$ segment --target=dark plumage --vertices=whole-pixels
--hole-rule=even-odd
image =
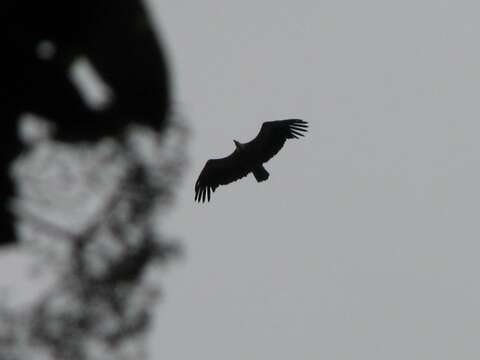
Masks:
[[[287,139],[296,138],[304,136],[303,132],[306,132],[308,127],[307,122],[299,119],[288,119],[268,122],[264,122],[259,133],[251,142],[243,144],[235,140],[234,141],[236,148],[233,153],[226,157],[218,159],[211,159],[207,161],[196,182],[195,187],[195,200],[201,202],[209,201],[211,197],[211,193],[214,192],[219,185],[225,185],[247,176],[251,171],[258,182],[265,181],[270,175],[262,165],[276,155],[283,146]]]

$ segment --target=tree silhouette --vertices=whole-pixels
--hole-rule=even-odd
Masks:
[[[65,141],[97,141],[104,137],[121,133],[127,124],[133,121],[161,130],[168,122],[171,101],[169,76],[165,57],[140,0],[127,0],[120,2],[113,0],[86,0],[34,2],[25,0],[8,0],[2,4],[2,54],[5,62],[0,71],[3,83],[0,92],[2,121],[0,125],[4,144],[1,162],[6,175],[9,163],[20,153],[21,145],[16,135],[19,116],[26,113],[35,113],[53,122],[56,129],[56,138]],[[80,91],[72,81],[72,65],[81,58],[87,59],[112,93],[111,101],[104,109],[89,107]],[[8,211],[2,207],[1,242],[11,242],[14,237],[11,228],[12,219]],[[2,176],[2,203],[7,203],[14,192],[14,185],[8,176]]]
[[[163,210],[169,206],[185,160],[184,148],[187,132],[178,116],[172,115],[169,74],[164,54],[141,2],[136,0],[98,2],[94,0],[34,2],[19,0],[10,0],[3,3],[2,33],[6,64],[0,71],[5,82],[0,93],[3,106],[1,127],[5,150],[1,162],[4,173],[0,184],[3,195],[0,222],[1,241],[4,245],[16,242],[18,252],[26,251],[40,260],[42,273],[49,274],[49,286],[28,305],[20,308],[6,301],[0,303],[0,359],[138,359],[145,355],[142,346],[152,307],[158,294],[158,284],[152,276],[166,261],[179,252],[178,245],[161,234],[157,221]],[[81,59],[86,59],[112,94],[106,106],[98,107],[88,103],[72,76],[72,67]],[[17,135],[19,121],[26,114],[37,115],[25,124],[24,131],[37,139],[24,149]]]

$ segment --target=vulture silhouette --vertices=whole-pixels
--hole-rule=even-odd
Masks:
[[[238,180],[252,173],[258,182],[266,181],[270,175],[262,165],[276,155],[283,146],[287,139],[298,138],[305,135],[303,133],[307,131],[308,125],[306,121],[299,119],[289,119],[266,122],[263,123],[259,133],[253,140],[247,143],[241,143],[233,139],[236,147],[233,153],[226,157],[217,159],[211,159],[207,161],[196,182],[195,187],[195,201],[201,202],[210,201],[211,195],[219,185],[225,185]]]

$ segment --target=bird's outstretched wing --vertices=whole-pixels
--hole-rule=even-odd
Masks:
[[[306,121],[299,119],[289,119],[285,120],[272,121],[263,123],[260,131],[256,137],[251,141],[245,144],[245,151],[253,155],[262,162],[266,162],[276,155],[283,146],[286,140],[292,138],[298,138],[305,135],[302,133],[307,131],[308,125]]]
[[[212,193],[220,185],[225,185],[244,177],[252,170],[242,163],[238,151],[234,151],[232,154],[226,157],[218,159],[211,159],[207,161],[196,182],[195,187],[195,200],[201,202],[209,201]]]

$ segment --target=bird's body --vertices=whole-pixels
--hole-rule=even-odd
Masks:
[[[241,160],[246,166],[250,166],[252,170],[251,171],[255,178],[256,178],[257,182],[261,182],[267,180],[269,176],[269,174],[263,166],[263,162],[258,157],[258,155],[254,149],[248,147],[247,144],[243,144],[234,139],[234,143],[236,147],[236,151]]]
[[[200,202],[209,201],[211,196],[211,192],[214,192],[219,185],[225,185],[244,177],[251,173],[253,174],[258,182],[268,180],[269,174],[262,164],[274,157],[282,147],[287,139],[303,136],[307,129],[307,122],[299,119],[289,119],[268,122],[264,122],[259,133],[252,141],[245,143],[241,143],[235,140],[234,141],[236,148],[233,153],[226,157],[218,159],[211,159],[207,161],[195,185],[195,200]]]

